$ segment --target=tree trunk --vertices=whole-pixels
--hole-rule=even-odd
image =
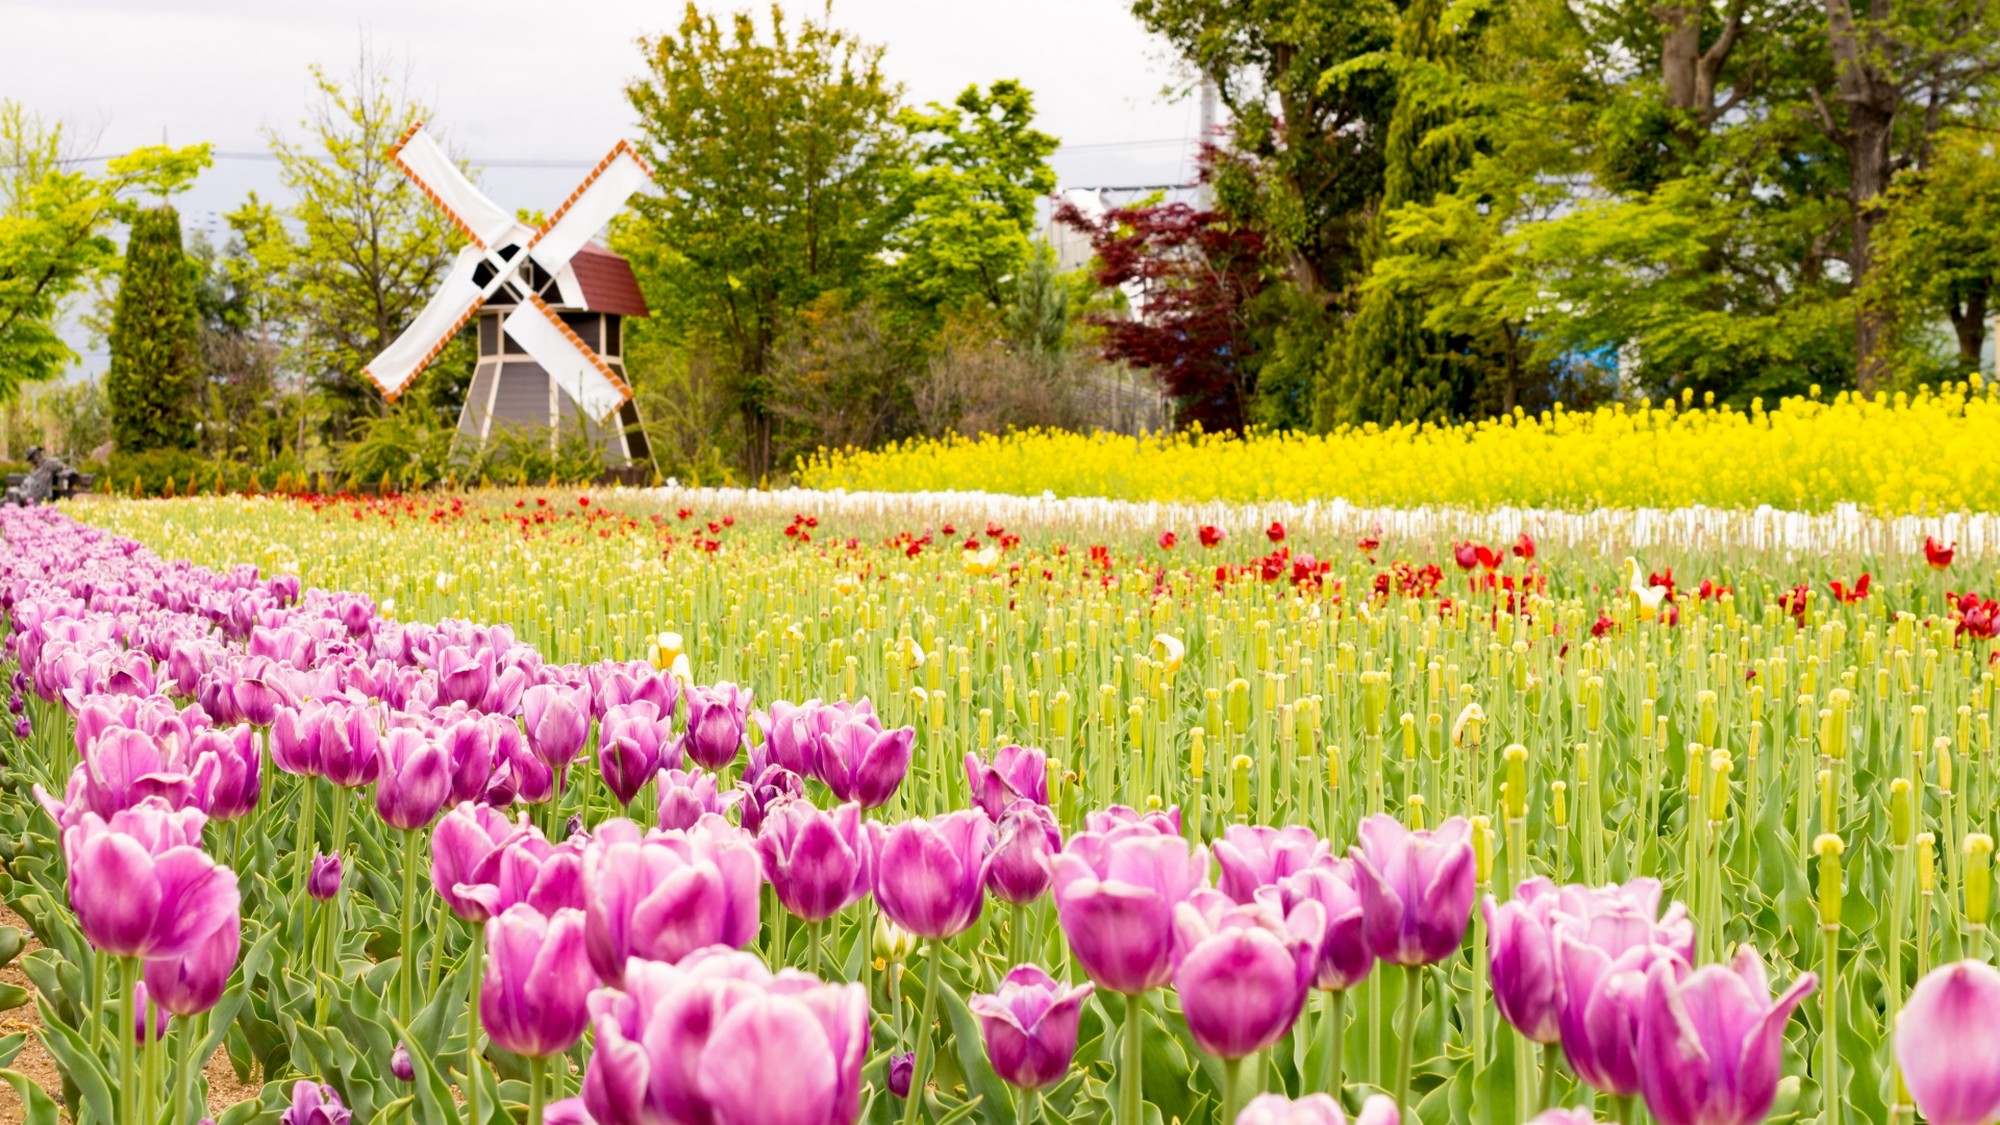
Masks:
[[[1848,0],[1823,0],[1839,98],[1846,108],[1845,128],[1835,128],[1823,104],[1820,109],[1830,130],[1843,145],[1850,164],[1849,200],[1852,209],[1851,284],[1859,292],[1872,266],[1872,232],[1882,217],[1877,202],[1889,185],[1892,169],[1892,134],[1902,95],[1894,79],[1879,69],[1886,46],[1878,32],[1860,29]],[[1887,374],[1886,344],[1891,317],[1884,309],[1856,302],[1855,374],[1857,388],[1864,394],[1875,392]],[[1875,28],[1889,17],[1889,0],[1868,0],[1867,21]]]
[[[1668,4],[1655,10],[1663,29],[1662,60],[1662,78],[1667,104],[1674,109],[1692,112],[1697,106],[1697,69],[1701,54],[1701,9],[1689,4]]]
[[[1959,351],[1959,371],[1968,374],[1979,371],[1983,352],[1985,322],[1988,310],[1988,292],[1983,286],[1970,292],[1962,303],[1955,303],[1950,311]]]

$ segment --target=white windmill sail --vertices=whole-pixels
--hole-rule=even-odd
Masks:
[[[487,293],[474,281],[474,273],[483,257],[479,250],[470,246],[462,248],[433,296],[416,317],[362,372],[393,401],[426,366],[435,359],[484,303]]]
[[[625,204],[630,197],[652,179],[651,169],[621,140],[532,238],[528,249],[536,262],[551,273],[558,272]]]
[[[631,397],[630,387],[562,321],[559,315],[537,296],[531,295],[502,321],[502,327],[578,405],[582,413],[602,423]]]
[[[519,305],[500,325],[592,421],[604,422],[633,396],[629,386],[520,279],[529,260],[562,279],[576,253],[651,177],[651,171],[624,140],[619,142],[540,229],[528,228],[478,190],[418,123],[405,133],[388,155],[416,187],[463,231],[472,244],[461,250],[436,292],[415,319],[363,372],[392,400],[434,359],[485,303],[506,289]]]

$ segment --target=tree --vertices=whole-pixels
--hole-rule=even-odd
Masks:
[[[66,146],[62,126],[42,121],[17,102],[0,101],[0,400],[13,400],[24,382],[42,382],[57,376],[77,358],[59,336],[56,326],[65,303],[95,275],[115,267],[119,253],[108,233],[115,223],[131,218],[134,198],[147,194],[168,194],[192,180],[211,160],[206,144],[177,149],[150,145],[109,161],[103,176],[90,176],[65,161]]]
[[[243,205],[224,216],[231,233],[221,248],[197,238],[192,256],[198,265],[197,303],[202,323],[201,347],[206,373],[199,395],[204,449],[212,455],[236,461],[261,461],[284,448],[303,444],[294,434],[306,421],[300,396],[283,390],[285,341],[291,333],[290,294],[280,283],[289,275],[290,243],[279,211],[252,193]]]
[[[269,138],[284,183],[297,199],[289,216],[298,229],[295,246],[280,247],[274,238],[265,237],[261,257],[292,297],[286,315],[296,326],[291,360],[319,391],[327,412],[325,426],[332,441],[345,439],[361,416],[379,415],[386,409],[379,390],[361,374],[364,366],[394,340],[428,300],[450,263],[461,237],[449,218],[412,186],[392,163],[387,152],[409,126],[429,112],[365,54],[345,84],[314,68],[316,98],[303,124],[310,141],[298,144],[274,133]],[[405,397],[439,424],[454,423],[472,367],[470,345],[461,341],[414,384]]]
[[[130,229],[109,340],[111,357],[107,380],[115,447],[129,454],[154,449],[191,449],[197,440],[198,384],[202,377],[201,324],[195,294],[196,269],[184,251],[178,212],[164,205],[139,212]]]
[[[1466,411],[1476,378],[1466,338],[1440,333],[1427,317],[1423,290],[1406,286],[1375,286],[1364,291],[1347,332],[1347,352],[1336,379],[1323,387],[1335,401],[1320,414],[1340,423],[1436,421],[1454,420]],[[1459,117],[1447,58],[1453,51],[1457,30],[1442,28],[1443,0],[1415,0],[1403,13],[1389,63],[1400,77],[1396,105],[1389,124],[1385,173],[1377,230],[1369,245],[1375,269],[1391,268],[1396,249],[1382,229],[1402,207],[1426,205],[1452,189],[1470,154],[1458,135],[1445,128]]]
[[[642,152],[653,167],[660,193],[635,199],[636,218],[616,229],[617,246],[632,260],[656,317],[652,328],[691,346],[714,342],[742,425],[745,469],[755,481],[779,464],[774,437],[774,350],[800,312],[829,291],[859,289],[891,227],[889,178],[906,157],[907,141],[895,122],[901,90],[880,72],[880,48],[863,45],[842,31],[806,20],[791,28],[775,6],[764,29],[746,12],[720,22],[689,4],[677,30],[642,41],[649,73],[626,90],[643,129]]]
[[[1130,316],[1092,318],[1103,335],[1102,357],[1149,371],[1174,399],[1177,424],[1198,424],[1210,432],[1240,430],[1248,423],[1256,388],[1258,353],[1245,313],[1264,288],[1265,237],[1217,211],[1197,209],[1185,203],[1164,203],[1114,209],[1095,222],[1067,202],[1056,209],[1056,220],[1088,234],[1096,256],[1096,283],[1108,289],[1135,285],[1141,293]]]
[[[1883,197],[1882,213],[1872,239],[1873,266],[1861,296],[1865,307],[1877,310],[1890,331],[1889,347],[1897,371],[1920,378],[1936,372],[1925,326],[1947,319],[1956,347],[1949,373],[1961,375],[1980,370],[1987,319],[1993,313],[2000,281],[2000,166],[1993,143],[1983,131],[1955,130],[1940,137],[1929,165],[1900,174]]]
[[[1822,98],[1817,85],[1806,86],[1818,123],[1847,156],[1847,198],[1851,211],[1850,273],[1858,287],[1865,287],[1875,263],[1874,234],[1884,215],[1883,198],[1899,168],[1922,166],[1930,157],[1938,130],[1959,122],[1991,92],[1989,88],[2000,67],[2000,10],[1987,3],[1960,3],[1955,0],[1868,0],[1858,14],[1850,0],[1822,0],[1834,98]],[[1862,300],[1855,305],[1855,382],[1866,393],[1888,376],[1892,305]]]
[[[997,309],[1006,302],[1004,289],[1030,261],[1037,200],[1053,191],[1056,177],[1046,161],[1057,145],[1055,138],[1033,129],[1033,95],[1018,82],[1003,79],[984,92],[971,85],[951,105],[902,110],[896,121],[912,141],[914,157],[890,176],[891,195],[903,217],[886,244],[896,260],[887,285],[908,303],[929,313],[958,309],[975,300]]]

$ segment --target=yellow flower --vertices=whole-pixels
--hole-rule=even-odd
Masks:
[[[1181,667],[1185,657],[1185,645],[1178,638],[1162,632],[1153,638],[1151,648],[1153,659],[1161,666],[1164,677],[1170,680]]]
[[[1670,591],[1664,585],[1648,585],[1644,579],[1644,570],[1635,558],[1629,556],[1624,559],[1629,589],[1636,601],[1640,618],[1644,620],[1651,620],[1658,612]]]
[[[997,569],[1000,557],[998,550],[990,545],[976,550],[965,551],[963,566],[965,573],[976,576],[984,576],[992,573]]]

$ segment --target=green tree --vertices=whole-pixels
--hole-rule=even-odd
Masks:
[[[1376,286],[1364,290],[1346,336],[1347,354],[1323,389],[1334,399],[1318,413],[1336,423],[1439,421],[1454,419],[1465,413],[1476,375],[1465,336],[1439,332],[1427,315],[1425,290],[1406,286]],[[1425,206],[1452,188],[1470,156],[1461,134],[1446,128],[1460,116],[1450,58],[1456,52],[1460,29],[1443,27],[1444,0],[1416,0],[1405,10],[1387,63],[1399,76],[1397,102],[1389,123],[1384,181],[1377,230],[1369,246],[1375,269],[1393,268],[1398,249],[1382,230],[1406,206]]]
[[[1881,310],[1891,333],[1889,343],[1897,372],[1910,381],[1944,373],[1934,358],[1932,324],[1949,322],[1955,347],[1948,372],[1961,375],[1980,370],[1988,317],[1993,314],[2000,280],[2000,167],[1990,133],[1957,129],[1940,137],[1931,163],[1898,177],[1883,197],[1883,213],[1873,233],[1873,267],[1861,294],[1865,306]]]
[[[903,299],[928,313],[958,309],[975,300],[997,309],[1007,302],[1005,288],[1019,276],[1031,258],[1037,200],[1053,191],[1056,181],[1047,159],[1057,146],[1056,139],[1033,128],[1033,95],[1017,81],[995,81],[985,93],[971,85],[952,104],[902,110],[896,121],[912,141],[913,157],[890,176],[891,194],[903,217],[886,244],[896,261],[887,285]]]
[[[346,440],[360,418],[387,411],[379,390],[360,373],[405,327],[430,298],[462,239],[451,220],[411,185],[390,160],[387,153],[406,128],[429,112],[366,56],[346,83],[314,68],[315,99],[303,124],[308,140],[300,144],[273,133],[269,139],[283,182],[296,199],[289,216],[298,233],[283,246],[266,218],[258,218],[260,241],[247,258],[270,272],[260,284],[265,293],[289,294],[283,317],[293,325],[290,362],[312,383],[325,412],[323,423],[330,441]],[[405,393],[407,402],[436,426],[454,424],[472,368],[472,347],[464,336]]]
[[[115,447],[128,454],[157,449],[191,449],[197,441],[198,384],[202,378],[201,321],[195,295],[197,270],[184,251],[178,212],[164,205],[142,211],[132,221],[109,337],[111,359],[107,380]]]
[[[675,31],[642,41],[648,73],[626,91],[644,130],[642,148],[661,190],[635,199],[636,217],[616,230],[617,246],[631,259],[655,311],[655,330],[686,346],[713,346],[741,423],[744,468],[755,481],[779,464],[774,403],[775,350],[801,312],[829,291],[860,290],[891,227],[890,178],[907,158],[908,144],[896,121],[900,90],[880,72],[880,50],[810,19],[791,26],[774,6],[764,27],[747,12],[719,20],[689,5]]]
[[[78,358],[56,332],[64,304],[96,275],[115,268],[119,252],[108,234],[116,223],[130,219],[140,195],[169,193],[187,184],[210,162],[208,146],[143,148],[109,161],[103,176],[91,176],[67,161],[62,126],[42,120],[19,103],[0,100],[0,400],[13,400],[24,382],[42,382],[57,376]]]

